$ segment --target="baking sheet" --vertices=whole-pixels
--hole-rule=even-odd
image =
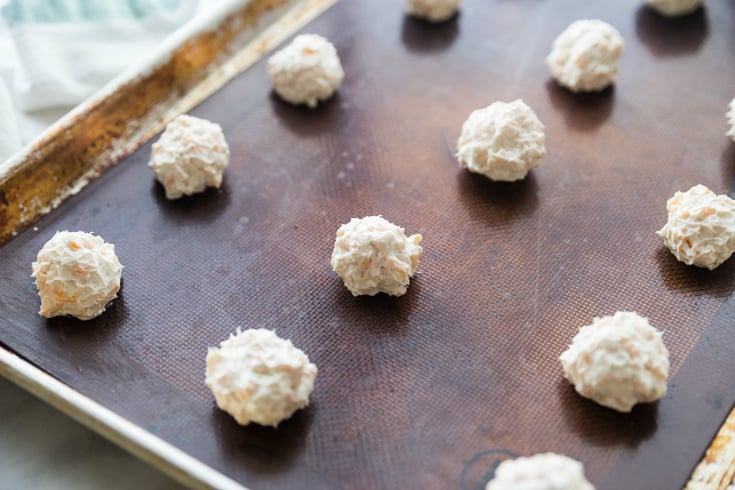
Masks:
[[[337,96],[313,111],[284,104],[271,94],[262,61],[191,112],[222,124],[233,154],[222,189],[169,203],[146,167],[151,144],[144,146],[39,223],[0,248],[0,303],[6,319],[0,325],[2,343],[80,392],[251,488],[480,488],[499,459],[551,450],[583,460],[590,480],[599,488],[681,488],[734,402],[733,264],[709,272],[678,265],[653,233],[665,220],[665,201],[673,192],[701,182],[722,193],[734,184],[735,150],[725,137],[724,113],[735,83],[735,4],[715,1],[695,15],[668,23],[631,1],[603,5],[565,0],[542,2],[466,2],[458,19],[434,26],[405,17],[395,1],[342,1],[305,30],[330,37],[342,57],[347,77]],[[271,327],[307,352],[320,369],[311,405],[278,428],[241,427],[217,409],[203,382],[205,350],[239,327]],[[563,379],[557,359],[579,326],[618,310],[636,310],[664,331],[674,370],[668,398],[624,416],[580,399]],[[39,248],[58,228],[94,231],[115,245],[124,269],[121,296],[103,317],[89,322],[40,318],[29,266]],[[329,258],[336,228],[352,217],[378,213],[425,238],[420,272],[403,298],[353,298],[330,271]],[[522,97],[547,125],[547,158],[524,182],[502,186],[459,170],[451,154],[462,122],[470,111],[493,101]],[[627,43],[618,84],[601,94],[573,96],[551,84],[543,60],[554,37],[573,19],[593,17],[605,19],[620,29]]]

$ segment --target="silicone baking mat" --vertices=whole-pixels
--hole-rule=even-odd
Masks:
[[[436,26],[404,16],[402,1],[344,0],[306,28],[334,41],[348,75],[336,96],[314,110],[286,105],[273,95],[262,60],[191,112],[222,124],[233,155],[221,189],[169,202],[147,167],[150,142],[0,250],[1,343],[70,386],[251,488],[482,488],[500,459],[554,450],[584,461],[588,478],[600,489],[682,487],[735,400],[734,264],[730,262],[711,272],[678,264],[654,233],[666,221],[665,202],[673,193],[701,182],[721,194],[735,184],[735,146],[724,135],[726,105],[735,93],[735,2],[715,0],[693,15],[668,21],[631,0],[614,2],[466,0],[458,18]],[[238,327],[269,327],[304,350],[320,368],[310,406],[276,429],[239,425],[217,408],[203,381],[205,354]],[[581,325],[618,310],[635,310],[664,332],[673,367],[667,398],[622,415],[580,398],[564,379],[557,359]],[[41,318],[29,266],[45,241],[62,229],[93,231],[114,244],[124,268],[121,295],[103,316],[91,321]],[[525,99],[546,125],[548,155],[524,182],[497,184],[458,168],[452,153],[462,123],[471,111],[497,100]],[[329,266],[335,230],[351,218],[378,214],[424,237],[420,270],[404,297],[352,297]],[[573,95],[551,82],[543,60],[555,36],[577,18],[602,18],[617,27],[627,41],[617,84],[599,94]]]

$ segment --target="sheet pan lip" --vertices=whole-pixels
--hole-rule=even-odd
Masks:
[[[80,393],[4,347],[0,345],[0,375],[11,381],[85,426],[117,444],[183,484],[193,488],[211,488],[225,490],[249,490],[248,488],[221,473],[114,412]]]
[[[114,78],[59,119],[34,140],[25,145],[15,154],[0,164],[0,182],[38,148],[54,135],[70,127],[76,120],[101,101],[113,94],[124,85],[133,81],[139,77],[144,76],[169,59],[174,50],[178,48],[198,34],[215,28],[230,14],[254,0],[224,0],[214,8],[207,8],[205,13],[198,19],[190,21],[169,36],[139,63],[130,67]]]
[[[64,116],[34,141],[0,165],[0,246],[82,189],[94,179],[156,135],[174,117],[190,110],[319,15],[339,0],[225,0],[230,7],[222,9],[172,38],[149,61],[129,70]],[[127,88],[130,93],[145,95],[138,103],[132,103],[130,111],[120,108]],[[21,191],[22,180],[35,179],[31,190]],[[197,46],[210,46],[216,50],[204,49],[196,51]],[[169,96],[164,95],[166,82],[169,86]],[[149,71],[137,72],[147,65]],[[221,19],[217,27],[212,28],[217,19]],[[191,53],[202,53],[190,59]],[[149,89],[154,95],[147,96]],[[57,190],[49,189],[54,184]]]

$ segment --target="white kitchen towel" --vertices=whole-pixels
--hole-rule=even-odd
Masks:
[[[21,148],[22,142],[11,98],[6,89],[4,84],[0,82],[0,162],[4,161],[10,157]]]
[[[142,59],[166,38],[202,11],[206,0],[0,0],[0,162],[34,139],[45,129],[67,111],[84,100],[113,78]]]

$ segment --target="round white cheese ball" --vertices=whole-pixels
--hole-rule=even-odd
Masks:
[[[545,153],[545,128],[532,109],[518,98],[510,103],[496,102],[484,108],[473,111],[464,123],[457,145],[458,150],[456,156],[460,164],[472,172],[482,174],[495,181],[516,181],[524,178],[530,169],[538,166]]]
[[[657,232],[675,257],[683,263],[713,270],[729,258],[735,250],[735,201],[725,195],[717,195],[704,185],[697,185],[685,192],[677,192],[667,202],[668,220],[662,229]]]
[[[669,369],[669,354],[662,340],[662,333],[650,325],[647,319],[632,312],[617,312],[613,315],[594,319],[592,324],[581,328],[568,349],[560,357],[564,372],[579,394],[604,406],[623,412],[629,412],[635,404],[655,401],[666,395]]]
[[[343,225],[338,229],[331,260],[332,268],[341,278],[346,286],[354,296],[363,295],[375,295],[382,292],[395,296],[400,296],[406,293],[408,284],[418,265],[422,249],[419,244],[423,238],[419,233],[406,238],[404,229],[391,223],[380,216],[370,216],[363,218],[352,218],[349,223]]]
[[[204,191],[208,187],[220,188],[224,171],[228,164],[230,152],[221,128],[217,123],[187,115],[180,115],[170,122],[157,142],[153,144],[149,165],[158,181],[163,185],[168,199],[175,199]]]
[[[315,34],[304,34],[296,37],[289,45],[272,55],[268,61],[267,67],[274,89],[279,96],[288,102],[296,105],[305,104],[312,108],[316,107],[318,102],[330,98],[344,79],[344,72],[336,50],[333,44],[323,37]]]
[[[735,97],[728,106],[729,110],[726,114],[726,118],[728,123],[730,127],[726,135],[731,137],[735,142]]]
[[[513,460],[503,461],[496,469],[494,478],[487,485],[485,490],[594,490],[594,488],[585,478],[583,466],[580,462],[566,456],[553,453],[545,453],[527,457],[520,457]]]
[[[693,12],[699,8],[702,4],[702,0],[645,0],[647,5],[661,14],[665,16],[671,17],[685,15]]]
[[[619,60],[623,51],[624,42],[619,32],[609,24],[600,20],[578,20],[569,25],[553,42],[552,50],[545,60],[553,76],[559,84],[574,92],[598,91],[604,89],[615,81],[618,71]]]
[[[410,15],[425,19],[431,22],[442,22],[447,20],[455,15],[462,0],[407,0],[408,11]]]
[[[49,318],[57,316],[71,315],[82,320],[88,320],[96,317],[103,313],[107,305],[116,297],[120,287],[122,267],[115,253],[115,246],[106,242],[100,237],[84,232],[57,231],[55,235],[44,245],[38,253],[36,261],[32,263],[32,275],[35,279],[41,301],[40,315]]]
[[[218,407],[232,415],[239,424],[244,425],[254,422],[261,425],[277,427],[280,422],[288,418],[297,410],[307,406],[317,372],[317,368],[300,349],[294,347],[291,341],[279,338],[274,332],[264,329],[247,329],[222,342],[219,348],[210,348],[206,360],[206,384],[214,394]]]

